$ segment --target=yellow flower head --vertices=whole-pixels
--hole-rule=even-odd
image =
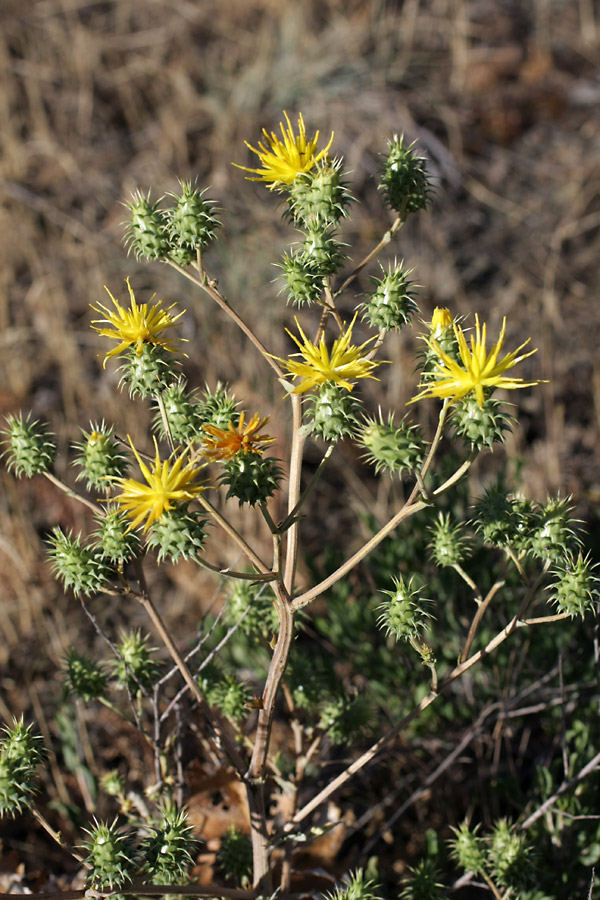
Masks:
[[[275,133],[263,129],[265,144],[259,141],[258,150],[245,141],[247,147],[259,157],[262,168],[255,169],[233,164],[240,168],[253,174],[247,180],[266,182],[272,190],[282,184],[290,184],[301,174],[307,172],[318,162],[326,156],[334,137],[333,131],[326,147],[317,153],[319,130],[312,139],[307,141],[305,127],[301,113],[298,118],[298,136],[295,135],[287,113],[284,111],[287,129],[280,123],[283,141],[279,139]]]
[[[260,453],[266,444],[272,443],[276,438],[257,433],[268,423],[268,417],[260,419],[257,412],[245,426],[245,413],[241,412],[237,428],[230,422],[227,429],[222,429],[210,424],[204,425],[203,429],[206,435],[202,442],[201,454],[211,460],[223,460],[232,459],[239,451]]]
[[[115,307],[115,312],[101,304],[90,307],[96,312],[107,316],[103,319],[93,320],[92,327],[101,335],[119,341],[118,346],[105,354],[104,367],[108,358],[118,355],[131,346],[135,346],[138,357],[142,354],[144,344],[160,345],[167,350],[174,353],[175,349],[169,340],[161,336],[162,332],[174,326],[185,310],[172,317],[171,310],[176,306],[175,302],[164,310],[159,300],[155,305],[137,303],[128,277],[126,281],[129,292],[131,304],[129,309],[122,307],[105,285],[105,288]],[[102,327],[103,323],[112,327]]]
[[[432,337],[439,337],[449,328],[453,326],[453,318],[449,309],[436,307],[433,312],[431,321],[429,325]]]
[[[520,355],[520,351],[529,343],[530,338],[498,362],[505,335],[506,318],[504,318],[499,339],[488,354],[486,350],[486,324],[481,327],[476,314],[475,335],[471,335],[469,348],[462,328],[455,323],[453,327],[457,340],[462,366],[445,353],[434,338],[428,339],[429,345],[438,357],[437,367],[430,373],[434,381],[423,382],[418,386],[424,389],[410,401],[411,403],[426,397],[435,397],[445,399],[452,403],[461,399],[474,390],[480,408],[484,407],[484,388],[518,389],[538,385],[539,381],[526,383],[521,379],[504,377],[504,373],[526,358],[537,352],[535,349]]]
[[[353,387],[351,380],[362,378],[376,378],[371,373],[381,363],[368,359],[363,350],[376,336],[371,338],[359,346],[351,345],[352,329],[356,319],[356,315],[348,328],[343,330],[333,344],[330,354],[327,348],[323,333],[317,346],[307,338],[296,318],[296,323],[303,341],[301,341],[286,329],[301,351],[293,356],[301,357],[302,361],[286,360],[274,357],[283,364],[293,376],[303,379],[290,392],[295,393],[303,393],[327,382],[335,382],[350,392]]]
[[[133,530],[145,519],[144,533],[166,512],[176,507],[179,502],[192,500],[204,490],[204,486],[198,480],[200,470],[192,461],[184,462],[188,451],[183,451],[180,455],[161,460],[155,439],[156,455],[151,468],[143,461],[129,438],[130,445],[138,463],[146,484],[127,477],[115,478],[115,484],[121,487],[122,493],[114,498],[127,517],[133,519],[129,529]]]

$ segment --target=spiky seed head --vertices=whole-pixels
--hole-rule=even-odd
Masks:
[[[428,546],[432,557],[438,566],[443,567],[461,564],[469,552],[468,539],[464,533],[464,525],[452,522],[449,513],[440,512],[437,520],[430,529],[432,539]]]
[[[402,576],[393,578],[394,589],[380,591],[386,598],[378,608],[381,612],[378,618],[379,627],[396,640],[411,642],[418,642],[432,615],[426,611],[425,605],[430,602],[421,596],[422,588],[414,586],[414,575],[407,580]]]
[[[90,432],[82,431],[83,440],[74,445],[79,452],[73,463],[82,469],[77,475],[77,480],[85,479],[88,490],[95,488],[100,490],[109,488],[111,480],[125,475],[128,467],[127,457],[122,451],[120,445],[112,438],[113,428],[103,421],[99,423],[90,422]]]
[[[167,257],[169,250],[169,240],[166,222],[164,216],[158,208],[160,201],[153,203],[150,199],[150,194],[144,196],[140,191],[136,191],[128,202],[124,204],[128,211],[127,226],[125,238],[125,243],[129,252],[133,252],[137,259],[156,260]]]
[[[389,264],[387,273],[382,267],[383,278],[379,279],[374,279],[376,287],[367,302],[360,304],[359,308],[363,310],[362,321],[368,321],[371,326],[380,330],[389,331],[395,328],[400,328],[411,321],[412,317],[418,310],[411,287],[412,283],[408,278],[411,272],[404,269],[402,263]]]
[[[194,391],[187,391],[185,382],[179,380],[169,385],[162,393],[161,399],[165,412],[170,434],[175,444],[185,446],[197,436],[200,429],[198,408],[198,404]],[[160,404],[156,401],[156,409],[153,422],[153,427],[163,440],[167,439],[167,435],[163,416],[161,411]]]
[[[575,531],[576,520],[571,517],[572,510],[569,498],[548,498],[545,505],[538,511],[535,530],[531,536],[529,548],[532,555],[541,560],[550,560],[556,564],[560,564],[569,551],[573,551],[581,542]]]
[[[471,450],[493,449],[493,445],[504,441],[505,433],[511,431],[512,424],[514,417],[501,411],[503,404],[499,401],[490,397],[484,400],[483,406],[480,406],[474,394],[469,394],[452,406],[452,422],[457,434]]]
[[[343,216],[347,216],[347,209],[352,198],[347,185],[341,178],[343,161],[339,160],[323,162],[309,172],[300,175],[290,187],[289,202],[290,217],[301,227],[322,231],[326,228],[337,225]]]
[[[102,560],[107,561],[113,565],[122,567],[125,563],[133,559],[140,553],[141,547],[139,538],[135,532],[130,529],[128,521],[117,508],[109,506],[96,515],[98,526],[93,535],[95,548]]]
[[[336,241],[333,232],[310,229],[306,232],[302,246],[304,256],[310,264],[314,265],[321,277],[335,273],[341,266],[345,257],[341,249],[342,245]]]
[[[173,885],[184,884],[187,880],[194,861],[193,856],[197,843],[193,835],[193,828],[188,823],[185,811],[170,805],[164,809],[161,819],[151,827],[151,834],[141,843],[141,854],[145,861],[142,869],[149,873],[154,884],[166,884]]]
[[[556,565],[552,571],[555,578],[554,582],[550,585],[551,599],[560,613],[565,613],[573,618],[579,615],[583,618],[586,612],[593,610],[595,604],[600,597],[600,579],[597,573],[598,564],[592,563],[589,554],[584,557],[581,552],[576,556],[568,551],[563,562]]]
[[[393,413],[389,414],[387,422],[384,421],[380,410],[378,419],[366,418],[358,431],[357,438],[367,452],[363,455],[370,464],[374,465],[377,473],[386,470],[392,474],[396,473],[401,477],[405,472],[410,473],[420,466],[425,457],[426,443],[418,426],[411,424],[407,416],[402,419],[399,426],[395,426]]]
[[[48,542],[50,546],[48,551],[55,577],[64,584],[65,588],[72,588],[75,594],[89,595],[101,591],[109,576],[110,570],[95,548],[83,545],[80,536],[74,537],[71,533],[65,534],[60,527],[56,526],[52,531]]]
[[[307,411],[305,429],[315,437],[319,437],[328,442],[335,443],[339,440],[353,434],[358,423],[358,415],[360,408],[360,402],[343,387],[333,382],[324,382],[314,393],[307,396]]]
[[[29,478],[36,474],[48,472],[56,456],[57,450],[56,446],[45,426],[37,420],[31,421],[30,413],[24,418],[20,412],[18,415],[7,415],[6,420],[6,429],[2,432],[6,438],[3,442],[6,447],[3,455],[7,458],[7,466],[9,471],[13,471],[18,478],[25,477]]]
[[[388,143],[388,151],[385,158],[380,187],[384,195],[387,205],[402,215],[425,209],[431,200],[432,189],[428,172],[426,159],[417,155],[414,142],[408,146],[404,146],[404,136],[395,135]]]
[[[220,482],[228,486],[227,498],[234,497],[238,499],[240,507],[243,503],[248,503],[252,506],[264,502],[279,489],[279,483],[283,474],[282,469],[278,460],[249,451],[250,452],[240,452],[224,463],[224,470],[221,476]]]
[[[95,821],[91,829],[85,829],[90,838],[83,844],[88,853],[87,861],[90,866],[87,877],[87,884],[97,890],[112,890],[123,887],[131,881],[136,868],[132,843],[128,836],[119,828],[116,819],[111,825]]]
[[[479,824],[472,829],[465,820],[458,828],[451,827],[455,837],[449,841],[451,855],[465,871],[472,872],[476,877],[484,867],[486,859],[485,845],[482,838],[478,836]]]
[[[289,254],[284,254],[282,262],[279,267],[283,270],[283,277],[287,291],[288,301],[299,308],[305,305],[311,305],[320,298],[323,285],[323,276],[315,260],[307,256],[302,252],[293,252]]]
[[[155,396],[165,390],[175,378],[173,370],[173,361],[161,346],[147,343],[143,345],[141,352],[137,352],[135,348],[131,348],[124,354],[125,362],[119,368],[121,375],[119,386],[122,389],[127,386],[131,398],[138,396],[143,399]]]
[[[175,201],[174,206],[167,210],[165,214],[170,244],[169,255],[183,266],[195,262],[197,249],[201,249],[214,239],[216,230],[221,226],[215,215],[216,207],[213,201],[204,198],[205,191],[198,190],[196,182],[180,181],[181,194],[173,193],[168,195]]]
[[[147,541],[148,547],[157,549],[159,562],[167,558],[175,562],[182,558],[185,560],[198,559],[205,542],[207,521],[205,516],[196,511],[190,512],[186,504],[163,513],[152,525]]]
[[[228,391],[228,386],[218,382],[213,392],[208,386],[204,390],[202,398],[198,404],[197,410],[199,429],[206,423],[225,430],[230,423],[237,425],[239,414],[237,408],[239,404],[234,395]]]

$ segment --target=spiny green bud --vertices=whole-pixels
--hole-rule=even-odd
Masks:
[[[374,881],[366,877],[363,869],[359,868],[349,874],[347,884],[336,887],[335,891],[325,894],[326,900],[382,900],[381,890],[378,884]]]
[[[480,408],[475,394],[471,393],[452,406],[452,422],[458,436],[462,437],[464,443],[472,449],[480,451],[486,448],[492,449],[495,442],[503,442],[505,432],[510,431],[513,417],[500,411],[502,406],[501,402],[492,398],[485,399],[482,409]]]
[[[240,451],[232,458],[224,463],[224,470],[221,476],[221,483],[228,485],[227,499],[234,497],[238,499],[240,507],[243,503],[249,503],[252,507],[258,503],[263,503],[277,491],[283,473],[278,460],[250,451],[245,452]]]
[[[71,649],[65,660],[65,679],[69,692],[78,696],[86,703],[104,697],[107,687],[107,676],[102,666],[91,659],[78,653],[75,649]]]
[[[473,521],[474,527],[481,535],[484,542],[496,547],[505,547],[510,543],[512,530],[512,502],[503,484],[499,482],[486,490],[475,506]]]
[[[254,637],[261,637],[269,639],[277,632],[278,618],[272,599],[273,595],[264,585],[260,585],[247,580],[231,579],[229,584],[224,615],[225,622],[231,627],[239,622],[239,628],[244,634]]]
[[[341,168],[344,162],[340,159],[332,162],[325,162],[306,173],[301,174],[290,186],[290,215],[294,221],[309,229],[322,230],[332,225],[337,225],[341,218],[347,214],[347,208],[352,199],[346,183],[341,180]]]
[[[360,406],[359,401],[343,387],[333,382],[325,382],[319,389],[307,397],[308,410],[305,428],[312,435],[334,444],[340,439],[353,434],[358,421],[357,416]]]
[[[369,322],[372,327],[386,331],[408,324],[418,309],[410,289],[412,282],[407,279],[412,270],[405,271],[402,265],[395,262],[393,266],[389,265],[387,274],[382,266],[383,277],[379,279],[374,279],[376,286],[368,301],[360,305],[360,309],[364,310],[362,319]]]
[[[48,552],[52,563],[53,572],[56,578],[64,583],[65,588],[72,588],[74,593],[88,595],[98,592],[102,589],[109,576],[109,570],[95,549],[83,545],[79,536],[73,537],[71,533],[65,534],[60,527],[56,526],[53,530],[49,539],[50,548]]]
[[[289,254],[284,254],[282,263],[280,267],[283,271],[283,276],[287,289],[288,301],[299,308],[305,305],[310,305],[320,298],[323,285],[323,276],[314,260],[302,253],[293,252]]]
[[[322,708],[318,727],[325,731],[330,741],[335,745],[349,744],[356,740],[358,736],[369,728],[372,715],[371,707],[366,697],[359,695],[353,698],[345,696],[339,696],[326,703]]]
[[[74,461],[75,465],[81,467],[82,471],[78,473],[77,480],[86,479],[86,488],[109,489],[112,479],[125,476],[128,466],[127,457],[123,453],[118,443],[112,439],[113,427],[106,425],[103,420],[100,424],[90,422],[90,432],[82,430],[83,440],[74,445],[79,450],[79,454]]]
[[[182,265],[187,265],[196,261],[196,250],[203,247],[214,238],[216,229],[221,226],[215,215],[215,204],[211,200],[203,199],[205,191],[198,191],[195,182],[180,181],[181,195],[175,193],[169,194],[175,201],[175,206],[166,212],[167,225],[170,241],[169,255]]]
[[[452,827],[455,837],[449,841],[451,855],[466,872],[471,872],[476,876],[480,874],[485,864],[485,849],[483,841],[477,834],[479,827],[477,825],[472,831],[466,821],[457,828]]]
[[[45,753],[41,737],[32,732],[32,726],[25,726],[22,718],[14,721],[12,727],[5,725],[3,737],[0,741],[0,818],[8,816],[12,817],[30,806],[35,790],[35,769],[44,757]]]
[[[3,756],[16,762],[21,766],[33,768],[43,761],[45,754],[45,750],[42,737],[33,732],[33,725],[26,726],[22,716],[18,719],[13,719],[12,726],[4,726],[2,736],[0,740],[0,752]]]
[[[545,506],[537,513],[537,525],[532,535],[529,543],[530,551],[533,556],[541,560],[549,559],[556,564],[560,564],[567,552],[580,542],[574,531],[573,525],[575,521],[571,517],[572,509],[569,505],[569,499],[558,498],[548,498]]]
[[[169,250],[169,242],[166,224],[163,214],[158,210],[159,202],[154,203],[150,202],[150,193],[145,197],[140,191],[136,191],[129,202],[124,204],[129,212],[125,241],[128,251],[132,251],[137,259],[156,260],[167,257]]]
[[[130,397],[134,398],[139,395],[143,399],[151,396],[155,396],[165,390],[173,380],[174,376],[171,366],[173,360],[169,360],[165,351],[160,345],[144,343],[139,355],[135,347],[130,348],[124,355],[126,362],[118,369],[122,373],[119,386],[122,390],[127,385]]]
[[[423,606],[431,601],[421,597],[421,588],[413,587],[414,575],[407,581],[402,576],[393,579],[394,591],[381,591],[387,598],[378,608],[381,612],[378,618],[378,625],[396,640],[415,642],[420,640],[421,633],[426,627],[431,616]]]
[[[226,429],[229,423],[237,424],[239,417],[237,409],[239,404],[234,395],[228,392],[227,386],[218,382],[213,393],[208,385],[203,393],[203,398],[197,407],[198,425],[210,424],[218,428]]]
[[[192,827],[187,824],[187,814],[182,810],[178,810],[171,806],[167,806],[160,821],[152,827],[152,834],[142,842],[141,849],[142,855],[145,859],[144,870],[149,873],[154,884],[166,884],[173,885],[185,883],[194,861],[192,855],[196,846]]]
[[[101,779],[101,784],[102,788],[107,795],[113,797],[123,797],[125,792],[125,780],[117,770],[110,770],[103,775]]]
[[[113,663],[114,675],[118,682],[132,691],[136,691],[139,687],[148,688],[153,685],[158,673],[158,666],[152,657],[154,649],[147,646],[150,639],[148,635],[143,635],[138,629],[122,633],[120,640],[116,646],[119,656]]]
[[[430,322],[423,322],[426,332],[419,336],[424,343],[424,348],[418,352],[419,364],[421,370],[421,378],[424,382],[431,378],[440,361],[439,349],[454,361],[461,364],[458,342],[454,328],[454,320],[449,309],[436,307],[434,311]]]
[[[386,203],[395,211],[404,215],[424,209],[430,201],[432,191],[425,158],[417,156],[414,142],[405,148],[404,143],[404,137],[396,135],[388,144],[388,152],[385,158],[385,163],[380,184],[380,188],[384,194]]]
[[[7,447],[4,453],[8,461],[7,466],[10,471],[14,470],[16,477],[20,478],[24,476],[29,478],[36,474],[43,473],[49,470],[57,452],[56,446],[42,424],[37,420],[31,422],[29,413],[24,420],[20,412],[18,416],[10,415],[6,417],[7,428],[3,431],[7,439],[4,443]]]
[[[87,862],[92,866],[87,876],[87,884],[97,890],[112,890],[123,887],[132,880],[132,876],[136,868],[133,858],[133,847],[131,841],[120,831],[116,820],[110,825],[95,821],[92,830],[85,829],[90,838],[83,844],[88,853]]]
[[[439,875],[432,860],[427,859],[420,862],[414,867],[409,867],[410,875],[407,880],[403,882],[402,889],[399,895],[400,900],[444,900],[444,895],[442,892],[444,885],[438,881]]]
[[[589,554],[584,557],[580,551],[576,559],[572,552],[567,552],[564,562],[556,565],[552,572],[556,579],[550,587],[552,594],[551,599],[560,613],[566,613],[572,618],[579,615],[583,618],[585,613],[592,610],[595,602],[600,598],[600,579],[596,573],[597,565],[592,563]]]
[[[341,250],[341,244],[335,240],[332,232],[313,230],[309,229],[304,237],[303,246],[303,253],[306,259],[315,266],[321,277],[335,273],[340,267],[345,257]]]
[[[524,888],[534,880],[534,869],[532,857],[532,849],[527,843],[524,835],[516,832],[509,824],[506,819],[501,819],[496,824],[489,842],[488,857],[493,879],[502,887]]]
[[[186,391],[185,382],[177,381],[168,386],[162,394],[161,398],[169,428],[170,434],[175,444],[186,446],[197,436],[199,430],[198,413],[198,408],[194,398],[195,391]],[[163,440],[167,439],[164,421],[160,406],[157,401],[153,424],[154,430],[158,432]]]
[[[250,692],[247,686],[230,673],[222,673],[215,665],[203,670],[198,680],[199,685],[209,704],[220,709],[222,713],[233,721],[237,722],[247,717],[248,713],[247,705],[250,700]]]
[[[151,548],[158,548],[158,558],[159,562],[169,557],[173,563],[182,558],[186,560],[193,559],[198,559],[204,545],[206,534],[206,517],[198,511],[189,512],[186,503],[164,513],[153,524],[147,539],[147,546]]]
[[[401,477],[404,472],[410,473],[421,465],[425,457],[426,443],[418,426],[409,424],[408,417],[403,418],[399,426],[395,427],[393,413],[389,414],[385,424],[380,410],[378,419],[366,419],[358,432],[358,441],[367,449],[364,458],[374,465],[377,473],[385,469],[391,473],[396,472]]]
[[[95,540],[94,545],[101,559],[115,565],[120,566],[134,558],[139,554],[141,547],[139,538],[135,532],[130,530],[130,523],[118,509],[109,507],[97,515],[98,527],[93,536]]]
[[[468,539],[463,533],[463,525],[451,522],[449,513],[439,513],[439,517],[430,530],[433,536],[428,546],[432,557],[437,565],[441,567],[460,565],[468,554]]]
[[[230,825],[221,838],[221,846],[217,854],[217,866],[224,876],[242,888],[250,886],[252,877],[252,847],[249,837],[234,825]]]
[[[510,546],[519,553],[526,553],[530,551],[531,538],[535,530],[536,524],[536,514],[533,501],[519,496],[511,498],[510,503],[510,510],[511,530],[509,536],[509,542]]]

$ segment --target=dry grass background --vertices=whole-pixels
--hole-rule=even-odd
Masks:
[[[345,156],[359,205],[343,235],[354,261],[367,251],[390,221],[372,181],[388,136],[401,131],[429,156],[438,192],[431,210],[408,225],[390,251],[414,266],[423,316],[443,304],[462,315],[478,311],[495,334],[506,314],[509,349],[530,335],[540,351],[523,374],[550,379],[542,389],[520,396],[520,424],[507,450],[527,494],[543,500],[549,490],[572,494],[581,516],[594,524],[599,506],[600,332],[600,16],[592,0],[406,0],[402,3],[356,0],[3,0],[0,9],[0,259],[0,413],[29,409],[52,425],[60,444],[59,474],[73,482],[68,450],[89,421],[105,418],[137,436],[146,434],[147,412],[118,393],[114,365],[103,375],[99,361],[100,341],[90,329],[90,303],[102,300],[104,283],[118,295],[128,274],[139,298],[151,293],[186,305],[190,383],[228,381],[249,407],[272,415],[272,429],[285,440],[279,393],[262,361],[246,349],[239,333],[165,265],[137,263],[122,250],[122,199],[137,187],[158,196],[177,187],[177,178],[198,178],[222,208],[223,231],[207,256],[207,267],[231,301],[275,353],[284,351],[283,327],[293,316],[277,293],[273,265],[293,238],[268,191],[243,179],[231,162],[251,164],[243,140],[257,141],[261,127],[275,128],[283,111],[303,113],[309,129],[335,130],[335,151]],[[2,472],[0,503],[0,715],[31,707],[42,721],[45,700],[57,689],[49,673],[70,644],[81,640],[82,615],[51,579],[42,558],[41,536],[53,524],[81,528],[83,514],[42,479],[19,484]],[[390,340],[383,403],[401,410],[414,385],[409,336]],[[169,610],[173,620],[189,615],[200,591],[212,590],[194,568],[181,564],[170,576]],[[369,500],[358,463],[343,456],[350,502]],[[109,604],[104,615],[121,622],[123,612]],[[355,287],[367,290],[371,269]]]

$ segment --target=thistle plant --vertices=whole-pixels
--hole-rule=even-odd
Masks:
[[[473,500],[466,488],[475,459],[502,443],[514,421],[495,392],[534,389],[541,381],[513,371],[536,353],[528,338],[506,353],[507,318],[489,347],[487,322],[460,320],[448,308],[419,313],[417,290],[404,263],[381,264],[366,299],[355,297],[356,278],[398,234],[410,216],[426,214],[434,199],[426,158],[397,135],[387,145],[378,185],[393,220],[376,246],[348,271],[342,230],[354,203],[342,158],[329,156],[335,138],[309,137],[301,114],[295,127],[286,113],[279,134],[264,129],[258,145],[246,144],[259,165],[234,164],[281,200],[291,245],[279,262],[283,298],[296,307],[289,355],[276,356],[243,320],[237,299],[225,297],[206,267],[205,252],[219,236],[215,202],[191,180],[156,203],[140,189],[127,203],[126,243],[139,260],[164,262],[240,328],[271,374],[290,424],[287,439],[276,438],[262,409],[236,398],[221,384],[188,388],[178,327],[186,313],[173,302],[137,297],[130,280],[105,304],[91,298],[91,326],[102,343],[103,367],[117,365],[121,388],[153,410],[152,434],[135,441],[116,424],[92,423],[76,446],[77,477],[89,494],[63,484],[52,471],[56,448],[44,427],[23,414],[8,416],[4,436],[6,465],[18,477],[44,476],[95,513],[89,537],[54,526],[47,542],[56,579],[75,594],[115,656],[110,666],[72,650],[65,665],[68,690],[88,703],[103,702],[139,731],[154,755],[154,769],[135,817],[118,772],[105,781],[105,794],[118,805],[113,822],[89,821],[84,845],[91,889],[144,894],[144,883],[179,885],[189,878],[196,850],[182,804],[186,801],[182,759],[186,752],[236,778],[245,797],[247,830],[233,823],[222,834],[214,868],[256,897],[292,891],[297,846],[319,834],[318,814],[410,731],[445,694],[449,705],[461,678],[489,657],[496,658],[526,628],[533,643],[542,626],[586,616],[596,608],[599,580],[590,555],[585,555],[568,499],[547,498],[544,505],[509,490],[501,480]],[[387,518],[364,515],[363,542],[330,532],[325,513],[314,500],[343,441],[365,460],[365,478],[389,479],[393,507]],[[197,634],[179,635],[164,623],[170,597],[156,596],[147,558],[167,568],[185,559],[227,582],[224,609],[208,616]],[[461,825],[451,846],[457,864],[492,881],[497,894],[527,880],[521,870],[529,845],[518,829],[499,818],[487,843]],[[413,328],[418,376],[408,408],[369,410],[363,391],[366,381],[376,385],[388,367],[384,346],[388,333]],[[39,750],[17,763],[5,740],[0,747],[0,811],[9,816],[33,803],[32,777]],[[139,603],[153,636],[135,628],[111,636],[89,606],[102,595]],[[438,861],[423,860],[401,887],[403,897],[442,897]],[[367,900],[378,897],[374,882],[359,871],[331,896]],[[310,523],[319,527],[332,564],[308,558],[303,541]],[[310,441],[322,456],[309,475],[304,453]],[[427,431],[417,403],[434,410],[435,426]],[[223,897],[219,884],[201,885],[194,893]],[[337,651],[344,665],[325,661],[322,649]],[[240,564],[225,564],[224,546],[234,549]],[[290,739],[276,737],[275,718]]]

